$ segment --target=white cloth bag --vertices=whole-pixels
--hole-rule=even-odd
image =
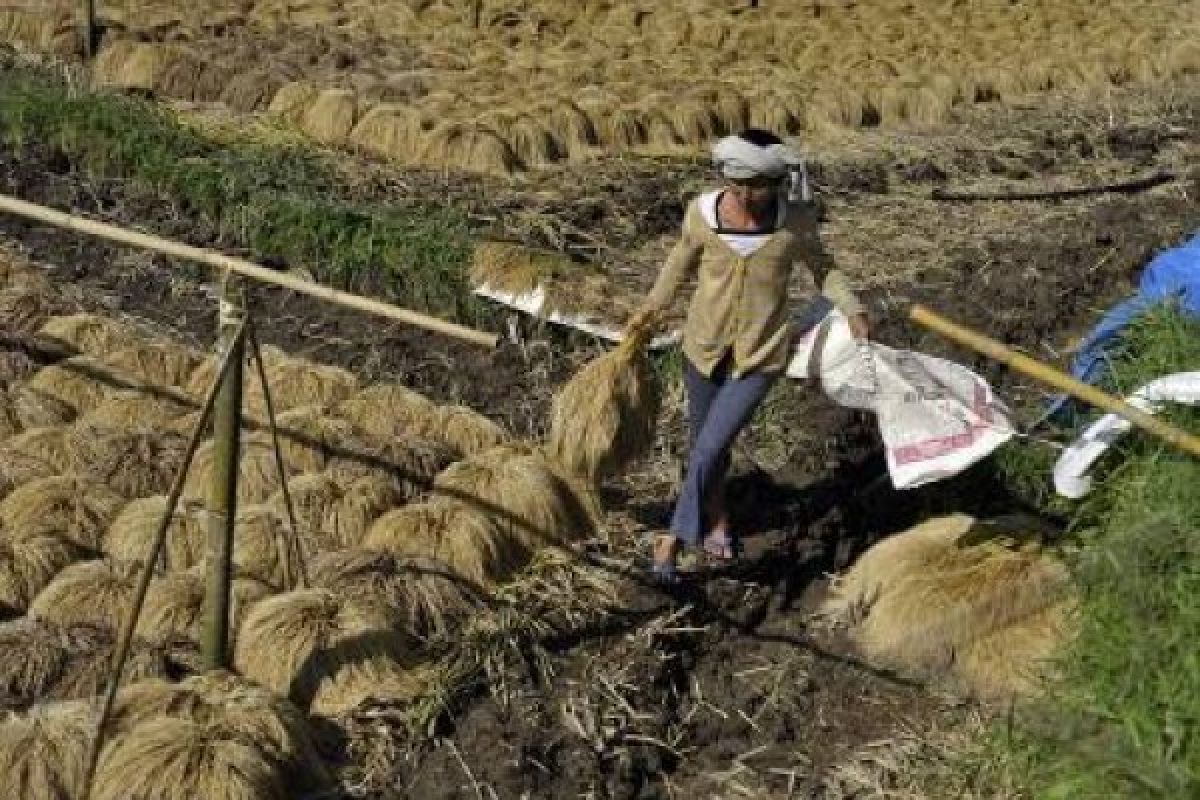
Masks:
[[[834,309],[797,340],[787,371],[788,377],[819,381],[826,394],[841,406],[874,412],[885,448],[888,470],[896,489],[913,488],[955,475],[981,460],[1014,435],[1007,408],[997,399],[987,381],[959,364],[916,352],[894,349],[878,343],[855,341],[845,316]]]

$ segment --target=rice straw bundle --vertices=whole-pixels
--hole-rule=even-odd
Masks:
[[[285,770],[241,732],[218,723],[204,725],[184,719],[166,717],[146,721],[127,734],[114,740],[103,752],[97,770],[92,793],[93,800],[193,800],[197,798],[221,798],[225,800],[287,800]]]
[[[237,513],[233,554],[233,563],[243,575],[253,578],[276,588],[284,588],[284,564],[280,557],[279,544],[281,540],[286,542],[289,536],[284,523],[265,504],[241,508]]]
[[[303,795],[329,788],[329,776],[317,753],[309,725],[303,714],[284,698],[228,672],[220,670],[190,677],[176,684],[154,679],[126,686],[118,695],[114,711],[114,727],[121,733],[132,731],[147,721],[164,718],[181,719],[200,724],[217,724],[238,732],[250,740],[276,763],[286,767],[289,791]]]
[[[275,94],[268,107],[268,114],[282,117],[292,122],[298,122],[315,99],[319,90],[311,84],[306,82],[292,82],[283,85]]]
[[[330,475],[323,474],[302,476],[289,483],[301,537],[311,541],[310,552],[358,546],[371,523],[388,511],[402,505],[406,499],[397,490],[392,480],[383,475],[369,475],[343,484]],[[281,492],[276,494],[268,504],[280,520],[286,519],[285,501]]]
[[[105,400],[113,389],[122,385],[113,379],[111,371],[98,361],[89,356],[75,356],[58,364],[45,367],[38,371],[28,383],[29,388],[41,391],[65,403],[79,415],[93,410]]]
[[[67,446],[67,429],[60,427],[49,427],[29,430],[0,443],[0,472],[11,485],[9,489],[40,479],[60,475],[67,472],[72,462],[72,457]],[[0,490],[0,494],[8,493]]]
[[[509,437],[502,427],[485,416],[466,406],[451,405],[438,407],[432,419],[432,424],[426,433],[444,442],[460,457],[469,457],[491,449],[507,441]]]
[[[116,645],[116,633],[109,627],[78,626],[60,631],[67,662],[60,677],[55,682],[47,697],[60,700],[86,699],[94,700],[106,687]],[[165,678],[171,670],[167,651],[163,648],[136,638],[132,642],[122,679],[131,682],[147,679]],[[129,610],[122,609],[120,620]]]
[[[49,703],[36,706],[27,713],[6,715],[0,722],[0,796],[13,799],[42,800],[74,800],[83,780],[89,739],[90,709],[86,703]]]
[[[267,70],[251,70],[237,74],[221,91],[220,102],[237,112],[248,113],[266,109],[280,86],[279,79]]]
[[[434,477],[455,459],[453,454],[445,444],[424,439],[406,437],[385,442],[357,447],[331,460],[327,472],[345,487],[366,477],[383,477],[389,480],[402,500],[407,501],[419,496],[430,488]]]
[[[278,414],[303,406],[330,406],[338,404],[353,395],[358,388],[357,379],[348,370],[292,357],[268,358],[264,355],[265,369],[274,410]],[[245,396],[245,406],[247,413],[265,419],[266,415],[265,397],[255,371],[254,377],[247,381]],[[193,385],[194,393],[198,389]]]
[[[351,89],[327,89],[319,93],[305,111],[300,120],[300,127],[307,135],[324,144],[338,144],[344,142],[354,128],[358,111],[357,94]]]
[[[1035,545],[1017,545],[1009,536],[1014,522],[980,523],[962,515],[929,521],[905,533],[895,535],[872,548],[841,578],[835,580],[820,614],[849,625],[851,637],[870,661],[918,673],[957,672],[960,679],[972,679],[957,668],[956,659],[977,641],[994,635],[1024,642],[1028,647],[1047,651],[1054,645],[1041,635],[1049,630],[1043,612],[1071,600],[1071,586],[1066,566]],[[973,669],[976,676],[1012,674],[1007,666],[982,664],[987,655],[1003,656],[1003,648],[992,644],[977,650]],[[997,686],[984,684],[970,687],[983,694],[992,694]],[[1022,537],[1029,538],[1030,524],[1018,519]],[[1036,630],[1019,630],[1028,621]]]
[[[87,355],[102,357],[119,349],[138,343],[140,336],[131,328],[105,316],[81,313],[72,315],[50,318],[40,329],[40,334]]]
[[[105,485],[127,498],[143,497],[167,492],[182,466],[188,443],[181,435],[144,430],[126,431],[96,428],[77,424],[70,435],[69,444],[73,456],[72,471],[81,479],[90,483]]]
[[[332,452],[339,448],[353,444],[355,439],[353,425],[349,422],[331,415],[327,409],[321,406],[302,406],[279,415],[277,425],[283,457],[290,469],[298,473],[318,472],[325,468]]]
[[[376,384],[360,390],[337,406],[336,415],[349,421],[360,432],[381,441],[427,429],[436,406],[423,395],[409,388],[396,384]]]
[[[1070,601],[1064,601],[1047,607],[969,642],[955,653],[955,669],[962,682],[977,696],[985,700],[1005,700],[1033,694],[1053,672],[1052,660],[1061,644],[1071,638],[1076,604]]]
[[[347,549],[322,554],[312,561],[311,574],[315,586],[333,591],[337,596],[368,603],[382,603],[394,612],[402,629],[416,638],[445,637],[454,633],[453,623],[479,607],[484,598],[477,590],[449,571],[445,564],[423,558],[400,558],[387,553],[364,549]]]
[[[566,467],[568,471],[594,482],[616,474],[653,443],[657,418],[661,400],[658,385],[644,350],[652,332],[648,326],[630,332],[615,349],[588,364],[561,389],[553,401],[547,450],[551,457]]]
[[[454,501],[440,500],[411,506],[388,513],[373,524],[363,543],[364,549],[383,552],[402,557],[424,557],[443,564],[452,573],[477,586],[488,587],[505,581],[527,564],[531,553],[526,541],[513,535],[511,527],[498,525],[487,513]]]
[[[64,628],[76,627],[115,628],[128,612],[135,585],[135,575],[128,566],[105,560],[92,560],[65,567],[33,600],[28,611],[32,618]]]
[[[242,435],[241,440],[237,495],[238,506],[244,506],[262,503],[279,488],[280,482],[272,438],[268,432],[256,432]],[[215,441],[209,440],[197,448],[188,476],[183,495],[186,500],[203,502],[208,493],[215,468]]]
[[[57,630],[27,617],[0,623],[0,693],[6,704],[23,706],[32,703],[45,694],[62,673],[68,658]]]
[[[147,392],[135,390],[113,392],[96,408],[80,417],[76,426],[117,431],[160,430],[167,428],[173,422],[189,412],[189,406],[170,398]]]
[[[0,517],[10,538],[23,538],[43,534],[58,535],[79,546],[92,551],[98,550],[105,531],[124,505],[124,499],[116,492],[102,485],[88,483],[73,476],[57,476],[33,481],[13,490],[0,504]]]
[[[27,386],[15,387],[10,392],[11,412],[22,429],[29,430],[40,428],[55,428],[71,424],[78,416],[75,408],[67,402],[47,392]]]
[[[539,452],[515,452],[506,445],[464,461],[453,464],[436,478],[433,491],[440,498],[449,499],[490,516],[497,525],[530,550],[577,540],[594,533],[594,522],[581,499],[559,476],[555,465]]]
[[[421,163],[440,168],[456,168],[471,172],[507,176],[516,172],[520,165],[516,155],[506,141],[493,131],[478,126],[449,121],[427,134],[425,146],[419,157]]]
[[[423,131],[421,111],[404,104],[381,103],[366,113],[349,134],[351,143],[375,155],[406,161],[420,148]]]
[[[156,578],[151,582],[136,628],[136,635],[148,641],[166,643],[182,639],[199,644],[203,619],[206,574],[204,563],[191,569]],[[231,582],[230,628],[236,632],[250,607],[270,594],[270,588],[265,584],[251,578],[238,577]]]
[[[235,664],[241,674],[291,699],[303,710],[308,710],[320,692],[335,681],[343,669],[379,658],[389,658],[400,663],[412,651],[414,641],[396,630],[396,616],[382,606],[340,597],[327,589],[307,589],[289,592],[265,599],[254,606],[239,631],[235,649]],[[327,711],[334,698],[328,698],[322,709]]]
[[[39,365],[23,349],[3,347],[0,351],[0,386],[7,388],[15,388],[15,384],[22,383],[38,371]]]
[[[21,432],[23,428],[17,416],[6,388],[0,385],[0,441],[8,439]]]
[[[101,546],[104,553],[118,561],[133,564],[142,564],[148,554],[153,537],[166,511],[167,498],[164,494],[132,500],[125,505],[107,529]],[[181,571],[197,565],[203,560],[207,544],[206,513],[201,509],[180,504],[175,510],[164,545],[164,557],[167,571]]]
[[[310,707],[310,712],[317,715],[330,716],[349,712],[371,701],[395,703],[410,702],[420,697],[428,691],[427,670],[403,664],[390,655],[382,654],[363,658],[356,658],[341,666],[331,678],[319,685]]]
[[[24,613],[38,594],[63,570],[81,557],[79,550],[70,543],[59,537],[47,534],[24,537],[0,538],[0,614],[8,616]]]
[[[190,376],[203,359],[199,353],[170,342],[148,342],[133,344],[99,356],[99,360],[123,376],[131,378],[138,382],[159,386],[184,388],[187,384]]]
[[[22,288],[0,289],[0,320],[3,320],[5,330],[13,334],[26,335],[36,332],[50,316],[51,307],[44,294],[34,289]]]

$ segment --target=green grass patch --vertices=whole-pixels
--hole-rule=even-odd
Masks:
[[[1061,658],[1061,678],[1012,731],[1002,735],[1004,754],[1027,781],[1031,796],[1059,800],[1102,798],[1176,799],[1200,796],[1200,558],[1200,461],[1145,435],[1130,432],[1100,466],[1095,490],[1074,512],[1072,561],[1081,591],[1078,637]],[[1200,325],[1164,312],[1135,325],[1127,338],[1125,354],[1112,373],[1109,388],[1125,393],[1166,374],[1200,369]],[[1175,407],[1166,416],[1185,430],[1200,431],[1200,410]]]
[[[186,218],[201,218],[219,231],[222,240],[247,249],[253,258],[306,268],[323,283],[379,295],[393,302],[461,320],[473,321],[481,311],[468,290],[465,271],[472,246],[465,214],[455,208],[408,202],[394,206],[359,202],[345,194],[336,169],[318,152],[305,146],[214,141],[156,104],[136,97],[85,90],[31,68],[0,64],[0,141],[19,156],[64,155],[73,169],[95,179],[119,180],[129,188],[166,200]]]

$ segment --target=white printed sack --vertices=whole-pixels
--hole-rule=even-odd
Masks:
[[[825,393],[841,406],[874,412],[885,448],[888,470],[896,489],[913,488],[958,474],[987,456],[1014,435],[1007,410],[980,376],[956,363],[915,352],[895,349],[873,342],[857,342],[851,333],[845,316],[833,309],[797,341],[787,372],[789,378],[819,380]]]

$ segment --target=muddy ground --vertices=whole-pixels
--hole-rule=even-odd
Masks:
[[[963,704],[923,686],[870,669],[806,624],[826,573],[845,564],[870,543],[934,511],[961,510],[985,514],[1014,508],[986,463],[961,478],[918,492],[896,494],[888,486],[870,421],[793,388],[775,398],[780,412],[751,431],[738,453],[738,475],[731,489],[737,526],[748,535],[746,561],[672,593],[633,583],[597,630],[543,643],[542,661],[513,668],[505,693],[479,690],[388,775],[373,774],[362,788],[368,796],[404,798],[576,797],[617,798],[841,796],[828,780],[829,770],[876,740],[953,725],[966,712]],[[913,330],[898,314],[908,301],[923,300],[1036,355],[1049,357],[1092,318],[1095,309],[1121,293],[1149,255],[1196,227],[1200,184],[1191,172],[1200,139],[1195,104],[1173,102],[1166,111],[1119,128],[1095,128],[1093,120],[1031,112],[1014,127],[988,135],[984,122],[953,132],[958,150],[940,149],[945,139],[910,142],[891,160],[854,153],[828,156],[817,171],[828,198],[831,237],[872,300],[879,338],[978,363],[1017,402],[1035,395],[1022,382]],[[491,354],[346,313],[282,292],[260,291],[256,309],[264,340],[315,359],[345,365],[369,379],[393,376],[444,402],[464,402],[504,421],[520,435],[538,434],[552,391],[593,348],[550,329]],[[1,216],[0,237],[25,249],[85,308],[138,318],[201,347],[211,341],[214,301],[201,273],[160,259]],[[229,247],[202,221],[164,199],[116,182],[96,183],[72,169],[52,148],[33,146],[20,156],[0,152],[0,191],[203,245]],[[930,186],[942,183],[1076,182],[1097,174],[1140,174],[1151,167],[1170,167],[1182,177],[1169,185],[1140,194],[1018,204],[955,204],[931,219]],[[669,412],[656,455],[623,484],[610,487],[611,555],[633,551],[637,537],[666,523],[683,430],[677,405]],[[668,234],[682,212],[682,202],[662,199],[650,216],[635,215],[638,193],[624,184],[592,217],[572,216],[565,226],[601,232],[613,220],[641,219],[623,246],[636,247]],[[854,268],[888,250],[886,234],[867,227],[856,241],[845,220],[918,219],[919,248],[897,247],[894,263]],[[420,191],[427,175],[369,186],[374,199]],[[650,185],[658,198],[679,198],[700,173],[680,167],[669,186]],[[763,470],[754,455],[770,441],[787,443],[785,457]],[[479,207],[488,187],[464,180],[459,199]],[[1012,139],[1040,143],[996,161]],[[519,204],[522,189],[509,187],[502,202]],[[937,264],[921,263],[924,251],[939,253]]]

